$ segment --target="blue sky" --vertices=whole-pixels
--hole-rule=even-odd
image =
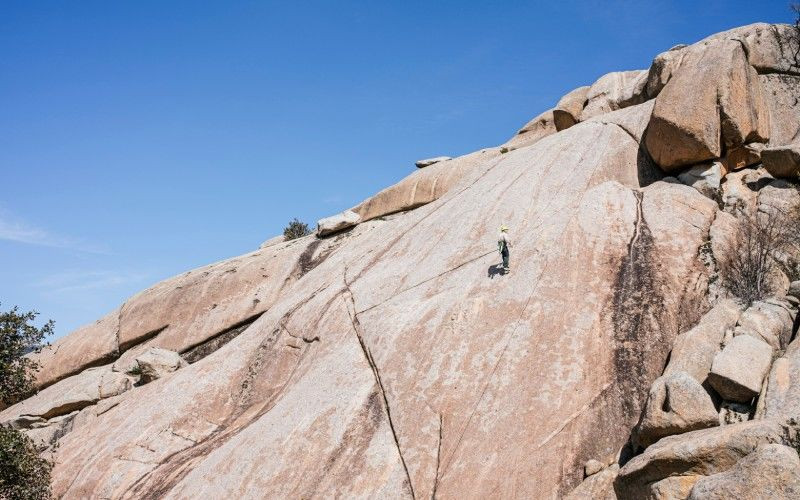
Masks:
[[[287,221],[296,216],[310,223],[344,209],[413,172],[415,159],[438,155],[457,155],[503,142],[528,120],[553,105],[561,95],[610,71],[647,68],[655,55],[677,43],[690,43],[718,31],[758,21],[791,22],[788,1],[487,2],[457,1],[350,2],[342,0],[326,2],[0,2],[0,301],[4,309],[16,304],[55,320],[58,336],[101,316],[139,290],[182,271],[256,249],[263,240],[280,233]]]

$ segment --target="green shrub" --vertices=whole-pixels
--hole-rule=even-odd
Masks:
[[[54,324],[52,320],[47,322],[43,327],[37,328],[29,323],[33,321],[38,314],[35,310],[20,314],[15,306],[9,312],[0,312],[0,402],[6,405],[11,405],[33,393],[34,375],[39,368],[39,364],[24,355],[31,352],[38,352],[43,346],[42,342],[45,337],[52,334]]]
[[[294,218],[287,226],[283,231],[283,234],[286,240],[291,240],[309,235],[312,231],[309,226],[298,219]]]
[[[0,424],[0,498],[12,500],[38,500],[51,498],[50,479],[52,464],[39,456],[32,440],[21,432]]]

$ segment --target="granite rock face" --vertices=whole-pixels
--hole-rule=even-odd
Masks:
[[[784,44],[791,34],[785,27],[758,24],[740,28],[660,54],[648,71],[611,73],[563,97],[554,108],[538,115],[505,144],[429,164],[341,214],[320,221],[318,234],[287,241],[275,238],[258,250],[176,276],[142,291],[93,324],[72,333],[35,357],[43,364],[36,395],[0,412],[0,419],[35,437],[54,458],[53,493],[62,498],[225,498],[304,497],[477,498],[685,498],[711,491],[741,492],[753,475],[775,470],[770,492],[791,491],[796,468],[783,446],[797,446],[798,397],[793,329],[797,298],[773,297],[746,308],[719,289],[717,263],[724,255],[744,209],[768,214],[789,207],[798,196],[790,180],[777,180],[758,164],[770,148],[791,144],[800,126],[795,108],[785,109],[796,89]],[[496,247],[497,228],[510,227],[512,274],[501,273]]]

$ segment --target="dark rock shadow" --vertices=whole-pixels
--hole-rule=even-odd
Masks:
[[[641,187],[645,187],[664,178],[667,174],[658,166],[647,151],[644,143],[644,139],[649,130],[646,130],[642,136],[637,153],[637,170],[639,185]]]
[[[487,276],[491,279],[492,279],[497,275],[501,275],[501,276],[506,274],[504,268],[503,270],[502,264],[495,264],[488,267]]]

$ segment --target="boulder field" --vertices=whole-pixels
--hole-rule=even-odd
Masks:
[[[717,265],[731,248],[742,213],[784,210],[798,203],[800,72],[793,56],[799,40],[792,26],[755,23],[657,54],[650,69],[610,73],[570,92],[503,144],[461,156],[424,159],[409,176],[342,213],[321,220],[316,234],[292,240],[272,238],[254,252],[181,274],[140,292],[96,322],[67,335],[39,354],[38,394],[0,412],[0,421],[25,430],[54,461],[53,492],[59,498],[683,498],[796,498],[800,497],[800,345],[795,339],[800,284],[787,266],[775,279],[774,296],[746,305],[721,287]],[[512,273],[502,272],[495,242],[500,224],[510,226]]]

